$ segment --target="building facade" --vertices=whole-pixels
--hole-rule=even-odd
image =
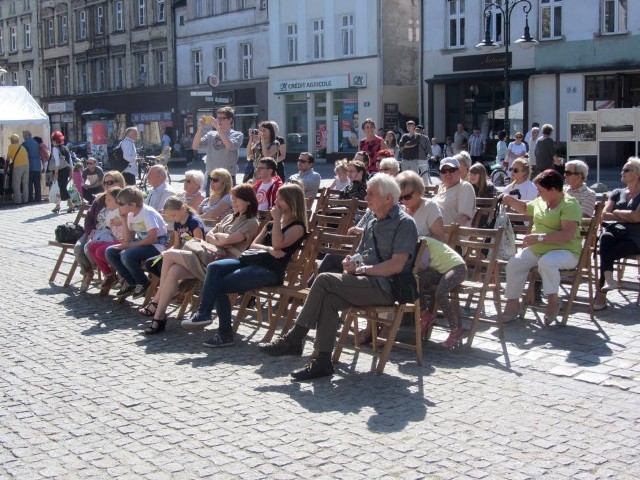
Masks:
[[[174,16],[176,28],[177,94],[180,133],[194,133],[198,116],[204,114],[210,114],[217,108],[223,106],[233,106],[236,112],[235,128],[247,134],[248,129],[256,127],[258,121],[268,119],[268,98],[267,93],[269,56],[267,2],[259,0],[185,0],[174,3]],[[212,87],[208,81],[212,75],[214,82]]]
[[[357,139],[362,136],[360,125],[365,118],[373,118],[379,127],[396,130],[404,116],[416,117],[419,111],[417,89],[420,24],[419,8],[411,2],[362,0],[274,0],[269,3],[269,116],[278,122],[286,135],[287,151],[296,154],[302,151],[309,151],[320,157],[337,157],[357,151]]]
[[[23,0],[19,1],[0,1],[0,67],[7,71],[0,75],[0,86],[13,86],[22,85],[38,100],[40,96],[40,73],[38,39],[38,0]]]
[[[511,65],[510,100],[510,136],[519,130],[526,131],[532,122],[554,124],[556,140],[567,141],[567,112],[640,106],[640,58],[637,54],[640,42],[640,3],[629,0],[531,0],[531,10],[528,16],[531,35],[539,41],[538,46],[526,50],[520,48],[513,42],[523,35],[526,17],[521,4],[515,7],[512,14],[509,61]],[[477,126],[490,138],[495,138],[504,125],[504,69],[505,61],[503,16],[496,8],[490,9],[490,35],[501,46],[493,53],[485,54],[475,46],[484,40],[486,26],[483,8],[491,1],[466,2],[462,0],[424,0],[424,14],[428,32],[424,38],[425,109],[429,131],[443,141],[446,135],[452,135],[459,121],[468,127]]]

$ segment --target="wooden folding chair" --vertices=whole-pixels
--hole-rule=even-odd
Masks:
[[[490,320],[485,310],[485,304],[488,294],[491,294],[496,312],[495,320],[498,326],[501,339],[503,335],[503,329],[500,292],[501,286],[499,281],[497,256],[503,236],[504,229],[481,229],[457,226],[448,243],[461,249],[468,271],[467,279],[452,292],[452,298],[459,311],[460,295],[467,295],[467,305],[475,305],[472,316],[466,317],[472,321],[466,343],[467,349],[471,346],[481,319]]]
[[[424,195],[426,198],[430,198],[434,197],[437,193],[439,189],[439,184],[434,184],[436,185],[426,185]]]
[[[490,224],[495,216],[498,199],[495,197],[492,198],[476,198],[476,212],[472,221],[471,226],[474,228],[480,228],[487,224]]]
[[[570,283],[569,295],[564,308],[562,319],[560,325],[565,326],[574,304],[588,305],[591,320],[594,319],[593,301],[594,297],[592,270],[590,262],[592,251],[590,247],[591,246],[597,234],[604,205],[601,201],[596,207],[593,218],[583,218],[580,227],[580,231],[583,247],[576,267],[572,269],[566,269],[560,270],[561,283]],[[526,309],[533,303],[534,291],[534,282],[540,279],[537,267],[533,267],[529,274],[529,286],[525,298],[523,311],[526,312]],[[588,282],[589,295],[587,301],[581,302],[575,302],[581,282],[586,275]]]
[[[69,265],[69,261],[65,258],[67,254],[75,255],[73,251],[75,244],[69,243],[62,243],[54,240],[48,242],[48,245],[60,248],[60,252],[48,282],[53,283],[58,275],[64,275],[65,277],[64,287],[68,287],[78,266],[78,261],[74,258],[69,267],[68,271],[62,271],[63,264]],[[79,206],[77,214],[73,222],[75,225],[79,225],[83,222],[90,207],[88,204],[83,203]]]
[[[332,358],[334,364],[339,361],[343,348],[353,348],[357,351],[365,351],[377,358],[376,374],[382,374],[392,348],[397,347],[415,351],[417,364],[422,366],[422,345],[420,319],[420,301],[419,297],[412,303],[379,306],[355,307],[345,309],[342,314],[343,327],[337,342]],[[415,343],[411,344],[396,340],[397,333],[405,313],[411,313],[414,319]],[[358,344],[358,318],[363,318],[369,321],[371,326],[371,347]],[[413,273],[418,283],[418,271],[423,254],[427,245],[425,240],[421,240],[413,265]],[[389,334],[380,353],[377,344],[378,325],[385,325],[389,327]],[[354,345],[347,344],[350,329],[353,329],[353,334],[356,340]]]
[[[235,318],[233,326],[234,333],[237,331],[241,322],[253,324],[260,328],[263,323],[263,316],[261,306],[261,300],[265,300],[267,307],[267,313],[268,329],[261,341],[266,342],[270,341],[277,328],[280,317],[273,314],[273,306],[276,300],[282,302],[279,292],[280,286],[266,286],[243,293],[242,301]],[[301,247],[295,254],[288,265],[283,285],[294,288],[301,285],[306,287],[308,281],[313,271],[316,256],[315,249],[317,237],[317,232],[311,232],[307,237]],[[247,311],[252,311],[256,316],[256,322],[246,321]],[[255,298],[256,309],[249,308],[249,304],[252,298]]]

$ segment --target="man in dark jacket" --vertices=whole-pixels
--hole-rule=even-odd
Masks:
[[[545,124],[542,128],[542,137],[537,142],[535,148],[535,153],[536,165],[539,171],[542,171],[553,168],[555,153],[556,155],[555,143],[551,135],[553,132],[553,126],[549,124]]]

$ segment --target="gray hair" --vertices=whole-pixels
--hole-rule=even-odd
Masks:
[[[626,164],[630,164],[634,169],[636,173],[640,174],[640,158],[636,157],[629,157],[626,163]]]
[[[204,175],[202,171],[198,170],[190,170],[185,172],[185,179],[189,178],[195,181],[195,183],[200,187],[198,188],[202,189],[205,183]]]
[[[393,203],[398,203],[401,191],[399,186],[394,177],[383,173],[378,173],[370,179],[367,183],[367,189],[374,185],[378,187],[379,192],[382,197],[385,197],[391,195],[393,199]]]
[[[588,166],[584,161],[580,160],[571,160],[565,163],[565,168],[571,166],[573,166],[577,172],[581,174],[583,181],[587,179],[588,173]]]
[[[469,152],[463,150],[457,154],[452,158],[455,158],[460,163],[464,163],[467,169],[467,170],[471,167],[472,161],[471,157],[469,153]]]
[[[384,168],[388,168],[395,171],[396,173],[400,171],[400,166],[399,162],[395,159],[391,157],[386,157],[380,160],[380,169]]]
[[[164,167],[165,166],[159,165],[153,165],[149,170],[149,171],[153,170],[155,172],[159,173],[163,178],[166,182],[167,176],[167,172]]]

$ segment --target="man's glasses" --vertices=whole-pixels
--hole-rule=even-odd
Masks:
[[[117,182],[114,180],[105,180],[104,182],[103,180],[103,185],[110,186],[112,186],[116,184]]]
[[[569,171],[566,171],[564,172],[565,176],[577,175],[580,175],[580,173],[578,172]]]
[[[299,158],[297,161],[297,162],[302,163],[309,163],[309,160],[301,159]]]
[[[411,193],[403,195],[402,194],[399,198],[399,201],[406,201],[410,200],[413,196],[415,192],[411,192]]]
[[[219,121],[224,120],[228,120],[229,118],[230,117],[221,116],[220,117],[216,117],[216,120]]]
[[[451,168],[443,168],[445,169],[441,169],[440,172],[442,174],[451,174],[457,171],[459,169]]]

